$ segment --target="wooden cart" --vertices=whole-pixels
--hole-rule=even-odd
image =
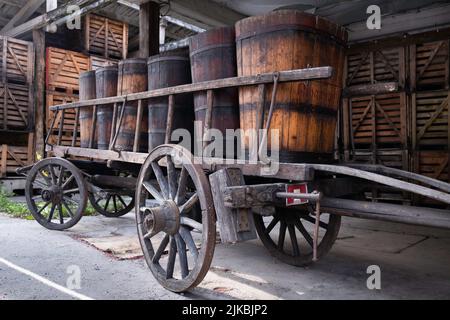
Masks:
[[[204,82],[115,97],[73,103],[51,107],[56,117],[60,117],[59,137],[54,145],[46,141],[46,150],[51,156],[19,171],[27,175],[26,196],[30,210],[38,222],[46,228],[60,230],[72,227],[81,219],[88,200],[102,213],[108,216],[120,216],[135,207],[138,235],[146,262],[158,282],[170,291],[181,292],[198,285],[208,272],[213,256],[218,226],[221,242],[238,242],[253,239],[258,235],[269,252],[287,264],[304,266],[324,256],[331,248],[338,234],[342,216],[348,216],[446,228],[450,228],[450,214],[447,210],[368,202],[360,200],[365,190],[369,190],[377,184],[427,197],[443,204],[450,204],[450,184],[412,173],[375,165],[294,163],[276,163],[279,170],[268,176],[266,171],[272,160],[259,157],[257,161],[211,158],[194,155],[180,145],[164,144],[147,153],[139,153],[140,125],[147,99],[164,96],[169,100],[166,137],[168,143],[172,127],[174,96],[183,93],[205,91],[209,93],[205,129],[210,127],[213,104],[214,90],[227,87],[258,86],[271,86],[274,98],[278,82],[313,81],[330,77],[333,70],[328,66]],[[113,105],[114,113],[109,150],[75,147],[79,128],[75,122],[72,144],[63,146],[61,136],[66,111],[74,109],[78,120],[80,108],[94,108],[108,104]],[[115,149],[115,142],[122,123],[124,101],[138,101],[136,131],[133,151],[119,151]],[[257,115],[260,120],[267,113],[265,127],[262,120],[260,127],[269,128],[275,102],[273,97],[269,110],[263,110],[264,102],[260,101]],[[96,125],[96,112],[93,116],[90,145],[94,146],[94,129]]]

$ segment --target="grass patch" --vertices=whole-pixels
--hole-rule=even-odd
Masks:
[[[0,211],[9,215],[15,218],[19,218],[29,220],[34,220],[34,218],[31,214],[26,203],[22,203],[13,201],[9,198],[15,194],[8,193],[4,190],[0,190]],[[91,216],[98,215],[96,211],[89,201],[83,215],[86,216]],[[50,208],[47,208],[42,212],[45,217],[46,211],[50,211]],[[63,206],[63,211],[65,216],[69,216],[65,209]]]

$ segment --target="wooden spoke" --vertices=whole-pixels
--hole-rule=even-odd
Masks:
[[[108,196],[105,203],[104,207],[103,207],[106,212],[108,208],[108,207],[111,197],[111,195],[108,195]]]
[[[116,199],[116,195],[113,195],[112,197],[114,208],[114,212],[118,212],[118,209]]]
[[[51,165],[49,165],[48,168],[50,173],[51,179],[53,184],[56,185],[57,183],[57,177],[54,171],[54,167]]]
[[[298,244],[296,236],[295,231],[294,225],[290,224],[289,223],[288,228],[289,234],[290,236],[293,253],[294,256],[298,256],[300,253]]]
[[[177,246],[174,237],[170,237],[170,245],[168,262],[167,263],[166,278],[169,279],[173,278],[173,274],[174,270],[175,262],[177,251]]]
[[[74,189],[65,190],[64,189],[63,194],[70,194],[79,193],[79,188],[72,188]]]
[[[164,197],[164,199],[168,199],[169,198],[169,194],[167,181],[163,174],[161,167],[156,163],[158,162],[152,162],[151,165],[152,168],[159,185],[162,193]]]
[[[280,220],[280,217],[277,215],[273,217],[273,219],[267,227],[265,231],[268,235],[269,234]]]
[[[60,169],[58,182],[58,186],[62,186],[65,170],[63,166],[60,166]]]
[[[64,191],[70,183],[75,179],[74,175],[70,175],[66,180],[61,187]]]
[[[74,215],[72,211],[68,205],[63,199],[62,202],[62,203],[64,207],[65,207],[68,212],[69,215],[72,219],[74,216]]]
[[[55,203],[54,205],[53,203],[50,211],[49,216],[47,220],[49,222],[51,222],[52,219],[54,214],[54,211],[56,207]]]
[[[192,228],[199,231],[200,232],[202,232],[203,228],[202,224],[190,218],[186,217],[180,217],[180,222],[181,224]]]
[[[278,249],[281,251],[283,251],[285,237],[286,231],[287,226],[285,222],[282,220],[280,226],[278,242]]]
[[[39,209],[38,213],[41,214],[44,209],[48,207],[48,205],[52,202],[48,201],[50,202],[46,202],[46,203],[43,207]]]
[[[150,182],[146,181],[144,181],[143,184],[144,188],[152,195],[154,199],[161,203],[164,201],[164,198],[159,192]]]
[[[312,248],[313,246],[313,240],[309,233],[308,232],[304,227],[300,220],[296,220],[295,223],[296,228],[300,231],[305,239]]]
[[[180,206],[180,214],[183,214],[189,212],[192,208],[197,202],[198,200],[198,196],[196,192],[184,203],[184,204]]]
[[[127,207],[127,206],[123,199],[120,195],[117,195],[117,197],[120,203],[125,207]]]
[[[190,232],[188,229],[182,226],[181,227],[179,231],[180,235],[186,244],[191,254],[193,255],[194,259],[197,259],[198,255],[198,250],[197,248]]]
[[[309,216],[301,216],[301,219],[303,219],[313,224],[315,224],[316,220],[315,218],[308,215]],[[322,221],[319,221],[319,226],[324,229],[327,229],[328,228],[328,224]]]
[[[179,234],[175,234],[174,238],[175,238],[179,260],[181,270],[181,274],[182,278],[186,278],[189,274],[188,263],[186,252],[186,245],[185,243]]]
[[[58,210],[59,214],[60,224],[64,224],[63,209],[61,204],[59,202],[58,206]]]
[[[167,162],[168,189],[169,197],[171,199],[175,199],[177,190],[177,175],[175,167],[171,156],[166,156]]]
[[[78,205],[78,202],[69,197],[65,196],[63,196],[63,198],[64,200],[72,203],[76,205]]]
[[[34,180],[32,183],[34,187],[34,184],[36,184],[42,189],[46,189],[48,186],[44,184],[38,180]]]
[[[41,171],[42,170],[38,170],[37,173],[43,178],[47,185],[47,186],[51,186],[51,182],[49,178],[44,175]]]
[[[186,191],[187,184],[189,175],[188,174],[187,170],[184,166],[181,170],[180,176],[179,179],[177,192],[175,197],[175,201],[177,205],[181,205],[179,204],[185,199]]]
[[[154,263],[158,263],[168,244],[170,239],[170,235],[166,234],[160,244],[152,259],[153,264]]]

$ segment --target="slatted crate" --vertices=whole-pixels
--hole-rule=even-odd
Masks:
[[[89,57],[81,53],[57,48],[51,47],[47,48],[46,61],[46,87],[52,90],[57,90],[64,91],[68,93],[77,92],[79,89],[79,77],[81,73],[88,71],[90,66]]]
[[[414,172],[436,179],[450,183],[449,158],[449,151],[445,150],[428,150],[424,151],[415,151],[413,158],[413,164]]]
[[[411,97],[412,105],[412,141],[414,149],[432,148],[449,149],[450,136],[449,117],[450,91],[444,90],[442,91],[435,91],[419,92],[413,93]]]
[[[361,49],[355,47],[350,49],[347,55],[345,72],[346,86],[373,84],[381,82],[398,82],[400,87],[403,87],[405,83],[405,67],[406,63],[405,58],[405,47],[400,47],[388,48],[369,50]]]
[[[73,140],[73,136],[72,132],[65,132],[61,135],[61,139],[59,141],[59,136],[57,131],[54,131],[49,137],[48,142],[49,144],[54,145],[67,146],[80,147],[80,137],[78,133],[76,137],[74,142]]]
[[[4,83],[9,82],[21,84],[30,84],[33,82],[34,72],[34,48],[33,43],[7,37],[0,36],[0,80]]]
[[[440,41],[437,41],[419,44],[410,45],[410,70],[411,86],[412,90],[428,90],[445,89],[449,88],[449,40],[444,40]]]
[[[123,22],[118,21],[92,14],[88,14],[85,18],[85,48],[88,52],[101,55],[106,58],[126,59],[128,50],[128,24]]]
[[[13,145],[9,145],[5,143],[0,144],[0,177],[4,177],[15,174],[15,170],[18,168],[29,165],[33,163],[34,155],[34,146],[33,133],[29,133],[27,136],[27,145],[21,146]]]
[[[89,57],[90,63],[90,70],[96,70],[100,68],[112,66],[117,66],[118,64],[118,60],[114,59],[103,58],[101,57],[95,56],[91,56]]]
[[[392,168],[408,171],[410,170],[410,154],[408,150],[390,149],[379,149],[374,151],[370,150],[354,150],[352,156],[352,161],[356,163],[367,164],[377,164]],[[376,201],[398,202],[405,203],[409,203],[411,200],[411,195],[388,187],[386,186],[378,185],[370,190],[372,191],[366,193],[366,198]]]
[[[408,107],[406,94],[403,92],[370,96],[354,97],[348,99],[349,109],[348,115],[349,119],[348,125],[344,121],[344,128],[350,131],[349,143],[351,143],[351,149],[358,148],[367,148],[371,146],[405,148],[407,145],[408,128],[407,117],[407,111]]]
[[[49,109],[52,106],[59,105],[78,101],[78,95],[72,94],[67,94],[55,91],[47,91],[46,97],[47,115],[46,113],[47,125],[47,129],[49,130],[52,124],[53,119],[55,113]],[[67,109],[64,113],[63,132],[72,132],[74,128],[76,114],[73,109]],[[53,127],[53,131],[57,131],[60,126],[62,116],[62,112],[59,112],[58,116],[55,121]]]
[[[29,85],[24,85],[8,83],[0,83],[0,130],[24,130],[24,131],[32,129],[32,120],[33,116],[31,111],[33,110],[33,93]]]

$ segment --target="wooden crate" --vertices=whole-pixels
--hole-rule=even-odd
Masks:
[[[90,63],[90,70],[96,70],[100,68],[112,66],[117,66],[118,64],[118,60],[105,58],[100,57],[96,56],[91,56],[89,57]]]
[[[46,113],[47,129],[49,130],[51,126],[55,113],[49,109],[52,106],[59,105],[78,101],[78,95],[72,94],[67,94],[55,91],[47,91],[46,97],[47,115]],[[75,110],[71,109],[65,110],[63,128],[63,132],[72,132],[74,128],[75,120]],[[54,123],[53,127],[53,131],[57,131],[59,129],[62,115],[62,112],[59,112],[58,116]]]
[[[416,90],[445,89],[449,88],[449,40],[444,40],[438,41],[412,45],[410,47],[410,69],[411,89]]]
[[[347,54],[345,72],[346,86],[373,84],[380,82],[398,82],[400,87],[403,87],[405,83],[405,47],[399,47],[369,50],[361,49],[357,47],[352,47]]]
[[[450,91],[445,90],[443,91],[435,91],[419,92],[413,93],[411,98],[412,104],[412,141],[414,149],[435,148],[448,149],[450,140],[449,125],[449,119],[450,115],[449,111],[450,97]]]
[[[370,146],[375,147],[385,147],[406,148],[408,135],[407,114],[407,99],[405,93],[401,92],[372,96],[354,97],[348,99],[348,112],[343,113],[349,120],[344,120],[344,126],[343,130],[349,130],[349,138],[343,139],[351,144],[347,149],[361,148]]]
[[[15,174],[15,169],[32,164],[34,160],[34,147],[33,132],[28,134],[28,145],[24,146],[19,146],[4,144],[0,144],[0,177],[4,177],[8,175]]]
[[[33,109],[34,109],[33,102],[33,93],[29,85],[25,85],[6,83],[0,83],[0,130],[28,130],[32,129]]]
[[[62,134],[60,143],[58,145],[58,132],[54,131],[49,137],[48,143],[52,145],[69,146],[80,147],[80,137],[78,133],[75,140],[75,144],[71,144],[73,143],[73,136],[72,132],[65,132]]]
[[[449,159],[449,152],[446,150],[427,150],[425,151],[415,151],[413,158],[413,164],[414,172],[436,179],[447,182],[450,182]]]
[[[34,47],[32,43],[8,37],[0,36],[0,78],[3,83],[10,82],[21,84],[32,84],[34,75]]]
[[[354,150],[352,157],[353,162],[365,164],[378,164],[393,168],[409,171],[410,169],[410,163],[409,152],[408,150],[388,149],[379,149],[375,151],[367,150]],[[376,201],[400,203],[410,203],[411,199],[411,195],[410,194],[381,185],[377,185],[365,194],[366,198]]]
[[[89,52],[99,54],[106,58],[111,58],[126,59],[128,50],[128,24],[123,22],[118,21],[92,14],[88,14],[85,18],[85,49]]]
[[[47,48],[46,61],[46,87],[55,90],[64,90],[68,93],[79,91],[79,78],[80,74],[89,70],[89,57],[81,53],[50,47]]]

